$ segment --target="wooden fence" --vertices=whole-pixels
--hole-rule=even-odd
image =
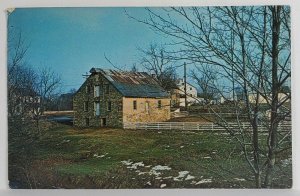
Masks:
[[[209,123],[187,122],[150,122],[152,123],[146,122],[126,122],[122,125],[124,129],[132,129],[153,130],[179,130],[210,131],[221,131],[219,132],[227,131],[227,129],[234,130],[240,130],[250,131],[251,127],[250,123],[248,123],[244,122],[239,124],[237,123],[227,123],[226,127],[218,125],[219,124],[213,123]],[[289,122],[284,122],[279,124],[279,130],[282,131],[287,132],[291,130],[291,123]],[[264,126],[260,125],[259,128],[260,131],[268,131],[268,128]]]

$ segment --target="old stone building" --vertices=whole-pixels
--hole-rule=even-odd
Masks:
[[[99,127],[105,126],[114,127],[122,127],[124,122],[152,122],[165,121],[170,119],[170,98],[168,93],[160,87],[155,79],[145,72],[130,72],[110,70],[105,70],[98,68],[92,68],[90,71],[90,75],[76,93],[73,100],[74,118],[74,125],[80,127],[90,127],[88,126]]]

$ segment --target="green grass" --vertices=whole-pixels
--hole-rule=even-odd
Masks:
[[[171,131],[151,131],[112,129],[108,128],[102,129],[93,129],[77,130],[72,127],[60,124],[48,130],[33,152],[34,158],[32,161],[32,166],[28,169],[36,188],[155,188],[159,188],[162,183],[166,184],[168,188],[227,188],[234,187],[241,188],[254,186],[253,178],[248,166],[245,162],[237,145],[228,135],[220,135],[209,133],[193,132]],[[191,180],[187,181],[174,181],[171,179],[157,179],[152,175],[138,175],[135,169],[131,170],[120,162],[129,159],[134,162],[142,162],[146,165],[151,165],[151,168],[139,167],[138,170],[143,171],[149,171],[154,165],[163,165],[171,167],[171,171],[162,171],[162,177],[173,176],[177,176],[179,171],[189,171],[191,175],[196,178],[192,180],[197,182],[203,179],[212,179],[213,183],[206,183],[195,185]],[[282,183],[291,183],[290,177],[291,175],[290,168],[283,168],[286,175]],[[244,178],[248,181],[238,181],[233,179],[236,178]],[[27,182],[23,182],[25,188]],[[104,157],[95,157],[105,155]]]

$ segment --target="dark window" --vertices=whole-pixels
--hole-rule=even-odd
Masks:
[[[161,108],[161,100],[158,100],[158,108]]]
[[[88,84],[86,87],[86,93],[88,93],[89,95],[90,91],[90,86]]]
[[[20,113],[21,109],[20,111],[20,107],[16,107],[16,112],[19,113]]]
[[[86,118],[85,121],[86,126],[89,126],[89,118]]]
[[[192,90],[192,87],[190,87],[190,90]]]
[[[107,106],[107,110],[110,111],[111,111],[111,101],[108,101]]]
[[[120,102],[118,106],[118,111],[122,111],[122,102]]]
[[[105,84],[104,87],[105,85],[105,94],[109,94],[109,84]]]
[[[133,102],[133,109],[136,110],[137,108],[137,101],[135,99]]]
[[[88,101],[85,101],[84,104],[84,111],[88,111]]]

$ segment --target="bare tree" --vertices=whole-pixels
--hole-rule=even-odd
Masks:
[[[167,14],[157,13],[148,8],[149,19],[144,20],[134,19],[149,26],[154,30],[174,39],[172,44],[178,46],[172,57],[175,60],[183,60],[192,63],[219,68],[219,77],[223,79],[224,86],[234,95],[236,87],[241,87],[244,96],[241,102],[234,102],[233,108],[227,108],[235,112],[235,118],[238,128],[231,127],[229,121],[211,106],[210,111],[216,115],[216,123],[224,127],[237,142],[242,150],[246,161],[254,175],[256,187],[271,187],[276,163],[276,156],[291,147],[291,130],[284,131],[278,127],[290,113],[290,109],[287,105],[291,98],[290,94],[279,100],[279,92],[282,87],[289,84],[291,74],[290,65],[290,8],[286,6],[251,6],[247,7],[212,7],[202,8],[196,7],[164,9]],[[260,143],[258,139],[263,138],[261,127],[269,132],[265,143]],[[240,125],[247,121],[251,126],[246,129]],[[270,110],[270,117],[261,114]],[[186,23],[179,23],[173,18],[178,18]]]
[[[172,63],[171,59],[165,54],[167,54],[166,50],[163,46],[159,46],[155,44],[150,44],[149,48],[145,49],[139,48],[139,50],[141,53],[141,63],[144,68],[155,76],[159,83],[164,89],[169,90],[176,88],[176,68]]]
[[[60,75],[57,74],[48,67],[44,67],[39,71],[36,86],[35,84],[35,89],[37,93],[40,97],[41,98],[40,103],[40,111],[38,115],[43,114],[46,109],[48,103],[56,97],[56,96],[61,93],[59,92],[61,83],[61,79]]]
[[[191,77],[195,80],[197,84],[201,89],[201,97],[204,98],[205,103],[207,104],[217,96],[215,95],[218,95],[217,81],[218,79],[216,70],[212,69],[212,67],[207,65],[203,65],[205,66],[195,66],[196,70],[192,70],[191,73]]]
[[[25,108],[28,108],[23,100],[27,96],[34,96],[35,93],[33,87],[35,83],[36,77],[34,70],[27,66],[25,59],[29,46],[24,37],[21,31],[17,31],[9,27],[9,22],[8,23],[8,29],[9,33],[8,42],[8,46],[7,69],[7,75],[8,111],[9,116],[22,115],[25,113]],[[22,103],[22,110],[20,107]]]

